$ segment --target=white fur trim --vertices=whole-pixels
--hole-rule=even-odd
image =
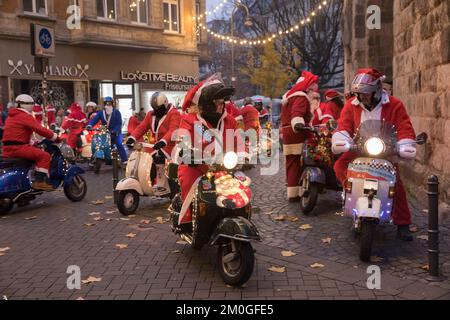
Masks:
[[[326,114],[318,118],[321,120],[329,118],[329,119],[333,119],[334,121],[334,117],[331,115]]]
[[[179,219],[178,223],[181,224],[181,222],[186,214],[195,196],[195,192],[197,189],[202,176],[201,176],[196,179],[196,180],[192,185],[186,198],[184,202],[183,203],[182,208],[179,215]]]
[[[291,126],[294,131],[295,131],[295,125],[300,124],[301,124],[305,125],[305,121],[304,118],[300,117],[294,117],[291,121]]]
[[[305,92],[301,91],[298,91],[293,93],[289,96],[287,95],[288,93],[285,94],[282,99],[282,104],[284,105],[288,103],[289,99],[293,98],[294,97],[302,96],[307,98],[310,104],[311,104],[311,100],[310,98]]]
[[[300,191],[300,187],[287,187],[287,195],[288,199],[295,198],[299,197]]]
[[[240,115],[234,118],[236,119],[234,120],[239,121],[243,121],[243,117],[244,116]]]
[[[283,152],[285,156],[292,155],[301,155],[303,150],[303,143],[298,143],[300,144],[295,144],[283,145]]]
[[[38,167],[35,167],[35,171],[47,174],[47,176],[49,175],[49,171],[47,169]]]
[[[55,132],[50,140],[52,141],[56,141],[56,140],[58,136]]]

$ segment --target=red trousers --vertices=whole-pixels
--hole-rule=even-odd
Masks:
[[[35,163],[35,171],[44,173],[49,174],[51,159],[50,154],[38,148],[34,147],[30,145],[20,145],[16,146],[3,146],[3,158],[18,158],[27,160],[31,161]]]
[[[286,171],[287,191],[287,195],[288,199],[296,198],[299,196],[299,192],[300,180],[303,172],[303,168],[301,165],[301,155],[285,155],[286,163]]]
[[[195,167],[190,167],[186,165],[180,165],[178,171],[178,179],[180,184],[181,190],[181,196],[184,203],[189,194],[192,190],[191,189],[197,179],[205,174],[208,170],[208,166],[202,165]],[[192,219],[190,210],[188,209],[183,217],[181,221],[182,224],[191,222]]]
[[[406,192],[402,181],[400,177],[400,173],[398,165],[394,165],[396,166],[397,179],[395,190],[393,211],[392,215],[393,219],[395,225],[407,225],[411,224],[411,214],[408,205]],[[357,156],[356,154],[349,152],[342,155],[336,162],[334,168],[336,175],[339,181],[343,184],[346,179],[347,172],[348,166]]]

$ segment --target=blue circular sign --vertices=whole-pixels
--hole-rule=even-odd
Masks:
[[[44,49],[48,49],[51,47],[52,43],[52,38],[51,34],[48,29],[44,28],[40,30],[39,35],[39,40],[40,44]]]

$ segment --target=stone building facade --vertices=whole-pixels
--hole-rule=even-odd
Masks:
[[[403,166],[403,172],[408,181],[407,185],[411,193],[425,195],[417,192],[417,186],[425,186],[427,175],[436,174],[440,177],[442,199],[450,204],[450,2],[437,0],[344,0],[343,34],[346,69],[345,74],[346,90],[357,68],[370,66],[382,70],[394,84],[394,95],[400,98],[407,107],[417,133],[426,132],[429,136],[429,141],[425,147],[418,147],[418,161]],[[366,25],[367,18],[372,14],[367,14],[367,8],[371,5],[377,5],[381,10],[381,30],[369,30]]]

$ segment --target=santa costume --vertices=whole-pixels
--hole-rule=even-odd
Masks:
[[[71,148],[76,149],[80,148],[81,146],[79,142],[79,137],[82,133],[86,124],[86,116],[83,112],[81,106],[77,103],[72,103],[68,110],[69,114],[63,121],[61,127],[63,130],[68,131],[68,136],[67,143]]]
[[[282,100],[281,123],[283,138],[284,152],[286,164],[287,195],[288,199],[294,201],[299,198],[300,186],[300,181],[303,169],[301,165],[301,156],[304,142],[307,138],[307,134],[303,132],[298,132],[294,129],[297,124],[308,125],[311,120],[311,100],[307,93],[312,87],[317,87],[319,77],[307,71],[303,71],[295,86],[284,95]]]
[[[340,141],[346,141],[352,144],[353,138],[362,123],[368,120],[380,120],[385,121],[394,125],[397,132],[397,143],[401,145],[415,142],[416,136],[412,124],[405,107],[401,101],[383,91],[381,101],[371,112],[359,101],[357,97],[353,97],[347,101],[342,111],[338,124],[338,128],[333,137],[333,145]],[[406,194],[396,163],[397,171],[397,178],[396,191],[394,197],[393,219],[395,224],[401,226],[411,224],[411,218],[410,211],[408,207]],[[338,180],[343,184],[346,179],[348,165],[358,156],[353,152],[345,152],[337,161],[334,167]],[[380,78],[383,76],[376,69],[360,69],[357,74],[368,74],[375,78]]]

